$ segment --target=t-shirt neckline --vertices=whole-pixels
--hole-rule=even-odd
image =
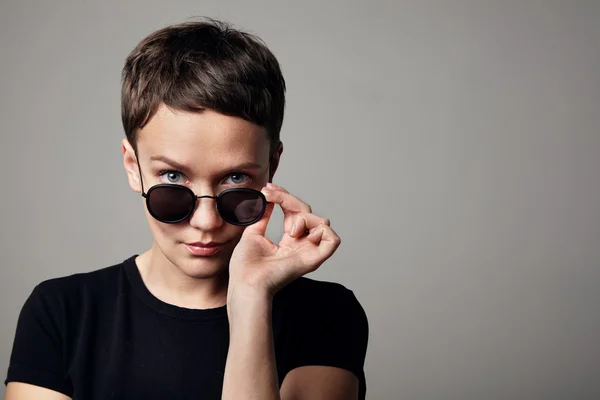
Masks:
[[[135,260],[138,254],[132,256],[124,261],[124,268],[128,279],[134,292],[148,307],[161,314],[175,319],[196,320],[202,320],[220,318],[227,318],[227,313],[226,304],[220,307],[208,309],[192,309],[181,307],[167,303],[154,296],[148,289],[144,283]]]

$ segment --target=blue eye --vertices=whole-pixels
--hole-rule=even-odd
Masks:
[[[183,176],[180,172],[174,171],[162,171],[158,174],[161,178],[166,179],[165,183],[176,184],[183,183],[177,178],[183,178]]]
[[[240,185],[245,183],[250,180],[250,178],[247,174],[241,173],[233,173],[228,176],[231,180],[234,185]]]

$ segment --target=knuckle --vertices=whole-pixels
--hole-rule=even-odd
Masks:
[[[341,237],[340,239],[339,235],[335,234],[335,232],[333,232],[333,236],[332,240],[338,247],[341,243]]]
[[[299,218],[300,218],[308,222],[310,220],[312,220],[310,212],[302,212],[298,213]]]
[[[306,226],[309,226],[309,220],[310,222],[309,215],[310,214],[302,214],[301,217],[302,220]]]

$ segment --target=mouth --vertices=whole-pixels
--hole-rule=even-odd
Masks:
[[[184,243],[184,245],[191,254],[195,256],[206,257],[215,255],[220,252],[224,244],[225,243],[211,242],[207,243],[197,242],[192,243]]]
[[[210,242],[206,243],[200,242],[195,242],[193,243],[186,243],[186,245],[197,247],[205,247],[203,248],[217,247],[222,245],[225,243],[215,242]]]

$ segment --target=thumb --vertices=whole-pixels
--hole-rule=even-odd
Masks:
[[[255,223],[247,227],[244,231],[242,236],[247,235],[259,235],[264,236],[266,232],[267,226],[271,216],[274,209],[275,203],[268,202],[266,206],[265,212],[261,219]]]

